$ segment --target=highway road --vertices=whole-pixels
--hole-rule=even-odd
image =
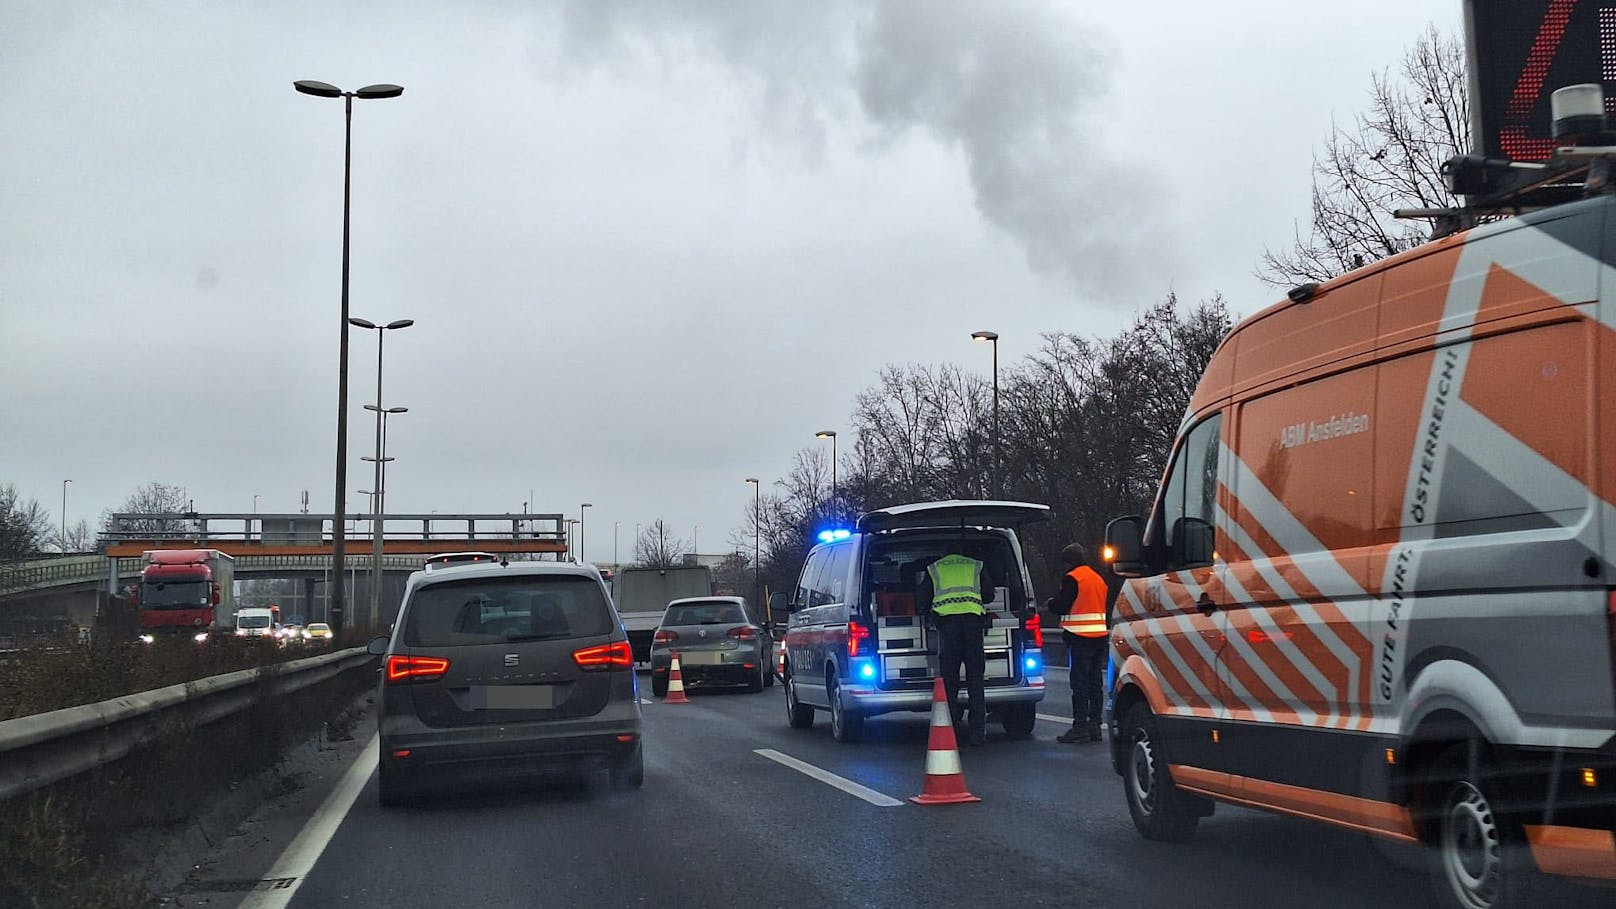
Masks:
[[[693,907],[916,906],[1405,906],[1422,904],[1427,885],[1413,848],[1374,845],[1362,835],[1285,817],[1220,806],[1189,844],[1148,843],[1134,832],[1104,745],[1060,745],[1052,738],[1065,728],[1064,674],[1055,671],[1034,739],[1015,741],[992,729],[986,746],[961,750],[967,785],[980,804],[921,808],[907,800],[922,789],[928,729],[926,716],[902,714],[871,721],[862,744],[834,743],[823,716],[810,731],[788,729],[779,686],[762,692],[698,691],[689,705],[645,705],[646,783],[637,793],[611,793],[602,781],[548,780],[515,793],[458,787],[411,808],[386,811],[377,806],[374,775],[362,759],[349,775],[356,797],[345,810],[340,792],[327,816],[301,819],[298,849],[267,842],[253,851],[260,877],[281,879],[244,899],[250,907],[635,906]],[[1609,905],[1610,893],[1552,882],[1556,905]],[[193,885],[181,905],[235,906],[243,898]],[[811,776],[803,768],[836,775],[850,786]]]

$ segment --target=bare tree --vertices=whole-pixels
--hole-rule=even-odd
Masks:
[[[51,533],[50,515],[37,500],[21,498],[14,484],[0,484],[0,580],[21,562],[40,555]]]
[[[115,513],[144,515],[148,517],[125,519],[119,527],[114,527],[113,512],[103,513],[102,532],[109,534],[114,533],[146,539],[183,538],[196,532],[196,523],[188,516],[191,506],[187,491],[183,486],[153,482],[144,484],[128,497]]]
[[[1429,239],[1427,223],[1393,218],[1395,209],[1446,207],[1455,201],[1445,188],[1439,168],[1450,157],[1471,150],[1468,88],[1463,41],[1430,26],[1403,58],[1395,78],[1387,70],[1371,77],[1369,111],[1355,117],[1350,127],[1333,126],[1323,150],[1314,160],[1311,222],[1305,236],[1299,226],[1292,244],[1283,250],[1265,250],[1256,277],[1279,288],[1326,280],[1349,270],[1418,245]]]
[[[647,567],[673,567],[679,565],[681,556],[688,548],[685,541],[668,533],[664,521],[660,518],[653,523],[644,527],[635,543],[635,559],[639,565]]]
[[[97,537],[96,531],[87,519],[82,519],[65,528],[65,537],[61,528],[54,528],[51,534],[52,547],[62,553],[87,553],[95,550]]]

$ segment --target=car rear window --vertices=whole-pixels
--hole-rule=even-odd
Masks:
[[[748,620],[739,604],[724,602],[684,604],[669,607],[662,622],[664,626],[741,623]]]
[[[600,636],[613,629],[610,610],[597,581],[580,576],[523,576],[460,580],[422,586],[413,593],[407,608],[404,642],[410,646],[444,646]]]

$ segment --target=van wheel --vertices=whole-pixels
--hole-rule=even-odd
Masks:
[[[415,788],[403,772],[389,767],[386,762],[378,764],[378,801],[382,808],[395,808],[407,805],[415,799]]]
[[[659,698],[665,697],[669,687],[669,678],[667,675],[659,676],[653,674],[651,681],[651,687],[653,696]]]
[[[789,675],[785,681],[786,705],[788,716],[788,725],[795,729],[804,729],[811,728],[814,722],[814,707],[800,703],[797,698],[794,679]]]
[[[644,779],[643,743],[637,743],[631,754],[611,764],[608,769],[608,781],[611,788],[617,791],[625,791],[642,788]]]
[[[1172,781],[1153,715],[1145,703],[1137,703],[1128,710],[1122,726],[1124,757],[1124,788],[1130,814],[1138,832],[1147,839],[1172,842],[1185,841],[1193,835],[1199,819]]]
[[[863,717],[856,709],[849,709],[842,702],[840,688],[835,679],[828,680],[830,685],[828,693],[831,706],[832,737],[838,742],[849,743],[858,741],[862,733]]]
[[[1029,704],[1014,704],[1004,709],[1000,717],[1004,730],[1010,737],[1019,739],[1029,737],[1034,730],[1037,718],[1035,705]]]
[[[1480,742],[1452,746],[1441,754],[1434,765],[1433,784],[1424,807],[1431,837],[1431,881],[1439,904],[1464,909],[1489,909],[1500,906],[1529,904],[1525,891],[1534,883],[1533,864],[1527,854],[1523,832],[1515,818],[1499,812],[1505,802],[1498,782],[1496,767]]]

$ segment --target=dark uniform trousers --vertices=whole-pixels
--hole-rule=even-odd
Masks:
[[[1101,727],[1104,705],[1103,681],[1108,655],[1108,639],[1104,637],[1088,638],[1066,632],[1063,637],[1069,653],[1069,672],[1072,702],[1073,726],[1097,733]]]
[[[969,728],[973,734],[985,734],[985,660],[983,636],[985,616],[973,614],[953,615],[933,615],[933,622],[939,634],[938,653],[939,671],[942,676],[954,723],[958,726],[962,721],[962,709],[957,702],[960,668],[964,666],[969,702]]]

